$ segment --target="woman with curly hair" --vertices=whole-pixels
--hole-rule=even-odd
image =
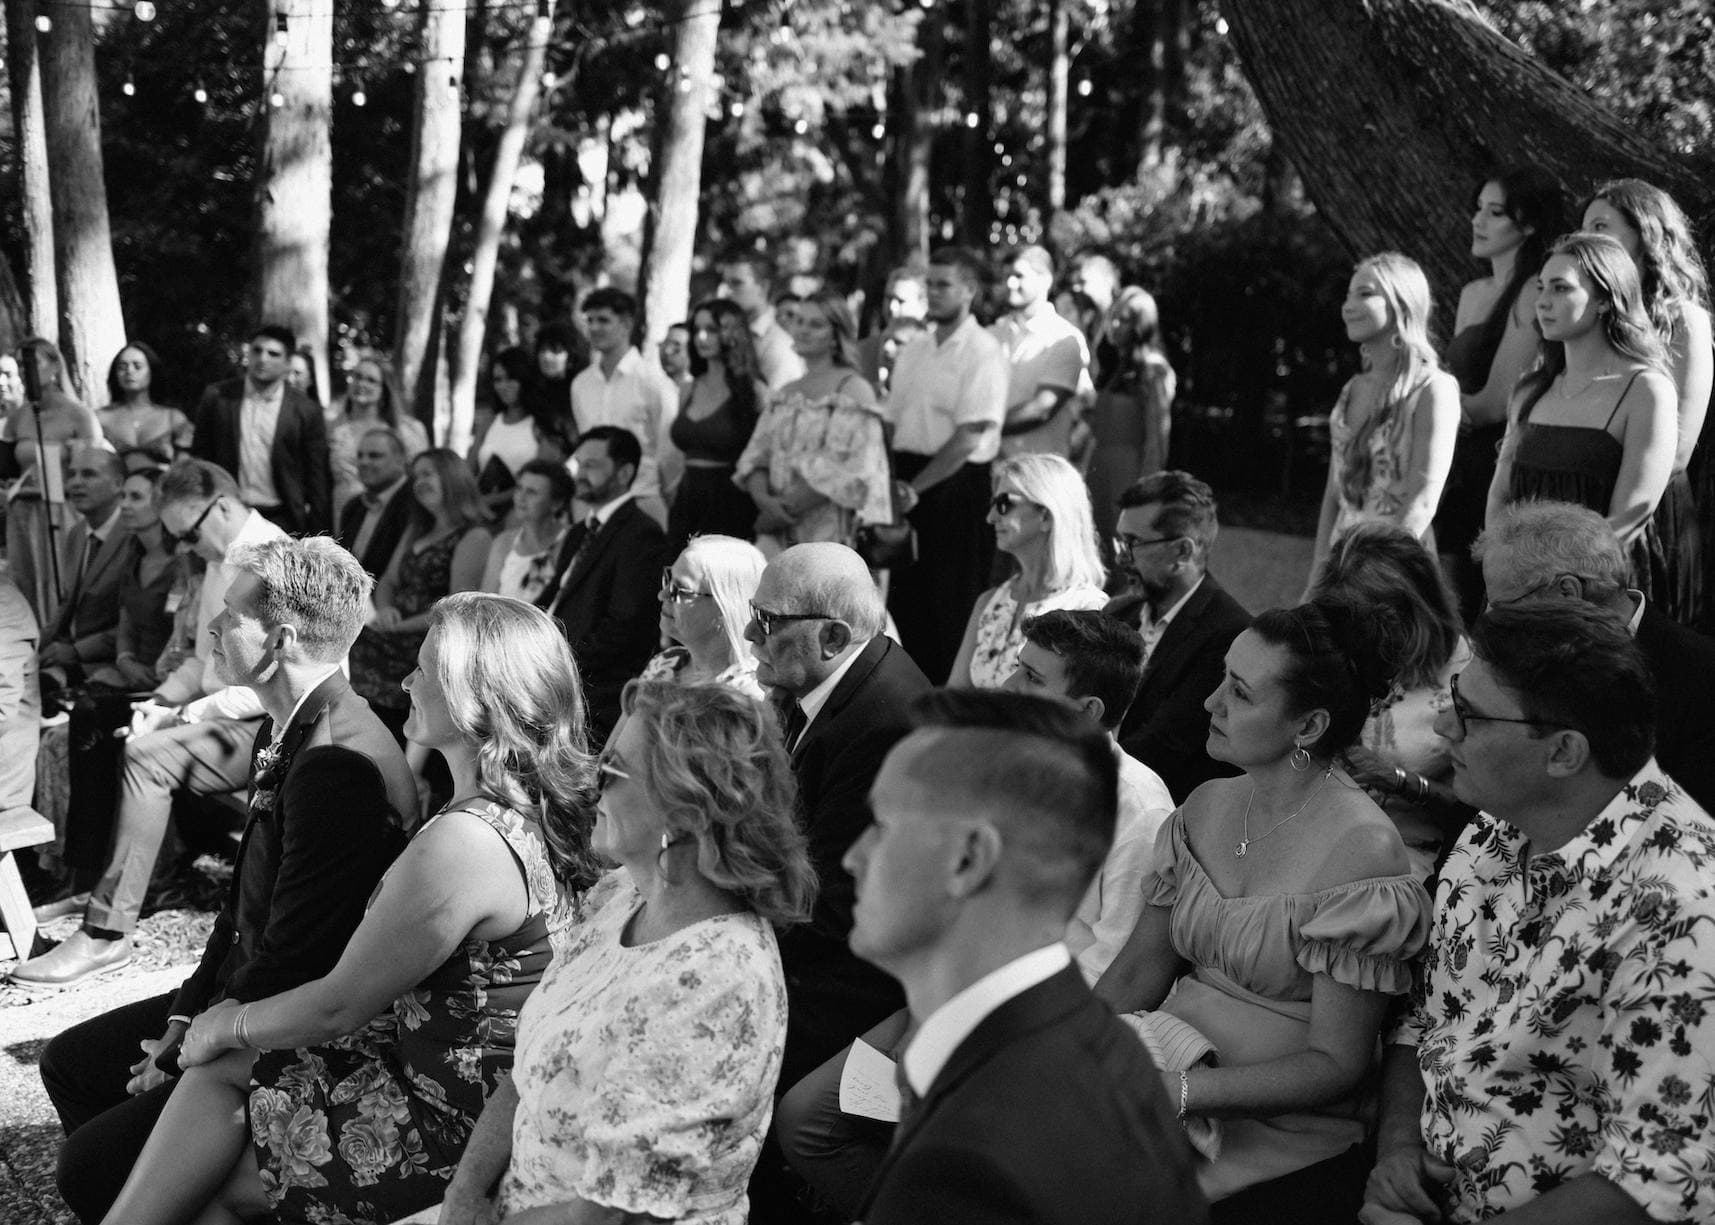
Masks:
[[[793,818],[796,786],[769,709],[725,685],[635,682],[625,691],[625,716],[600,761],[594,849],[621,866],[591,891],[587,918],[568,938],[521,1017],[515,1074],[490,1102],[448,1190],[439,1220],[448,1225],[494,1220],[662,1219],[704,1225],[739,1225],[746,1219],[746,1187],[767,1129],[784,1047],[787,1003],[774,928],[806,919],[817,887],[802,834]]]
[[[438,603],[407,688],[412,702],[407,735],[442,752],[453,776],[455,799],[418,829],[388,872],[335,968],[323,978],[262,1000],[222,1002],[195,1018],[180,1052],[186,1071],[107,1220],[130,1225],[270,1216],[275,1219],[389,1222],[437,1202],[489,1095],[509,1081],[519,1012],[551,961],[550,932],[598,877],[587,838],[594,790],[578,671],[563,637],[544,611],[501,597],[466,592]]]
[[[748,494],[733,481],[735,466],[750,439],[766,395],[743,310],[727,299],[714,299],[698,304],[692,312],[689,358],[691,381],[682,393],[680,410],[668,429],[673,445],[683,456],[684,472],[673,495],[668,524],[669,540],[675,549],[683,548],[692,535],[713,534],[751,539],[755,530],[756,507]]]

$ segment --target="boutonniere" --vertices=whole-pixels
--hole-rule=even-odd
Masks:
[[[255,767],[258,775],[272,771],[278,767],[282,759],[284,750],[282,741],[274,741],[257,753],[255,761]]]
[[[252,794],[250,806],[254,809],[267,814],[273,813],[277,791],[272,788],[263,789],[258,788]]]

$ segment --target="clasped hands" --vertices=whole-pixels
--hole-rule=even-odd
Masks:
[[[1444,1220],[1442,1210],[1430,1191],[1448,1183],[1454,1174],[1453,1166],[1435,1157],[1419,1144],[1401,1144],[1380,1152],[1366,1184],[1365,1201],[1358,1218],[1361,1225],[1437,1225]]]

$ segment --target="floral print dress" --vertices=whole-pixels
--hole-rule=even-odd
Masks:
[[[561,901],[538,823],[497,803],[482,801],[460,807],[487,822],[506,842],[522,867],[532,913],[518,932],[495,942],[469,938],[444,964],[359,1032],[315,1048],[263,1052],[254,1063],[249,1109],[253,1146],[274,1219],[333,1225],[391,1222],[440,1201],[478,1117],[501,1075],[511,1070],[519,1010],[542,976],[550,957],[549,925]]]
[[[1024,621],[1052,610],[1101,610],[1109,598],[1101,588],[1093,585],[1081,585],[1053,593],[1025,605],[1021,611],[1013,592],[1013,580],[1008,580],[989,592],[977,624],[975,643],[969,671],[969,683],[976,688],[999,689],[1014,670],[1026,638],[1022,628]]]

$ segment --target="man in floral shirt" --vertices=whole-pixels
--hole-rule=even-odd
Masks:
[[[1413,1009],[1393,1035],[1385,1062],[1379,1153],[1362,1218],[1368,1225],[1495,1219],[1509,1222],[1708,1221],[1715,1212],[1715,896],[1715,822],[1660,770],[1652,754],[1653,694],[1648,666],[1620,620],[1585,604],[1539,600],[1491,608],[1473,629],[1474,662],[1458,676],[1436,728],[1452,742],[1455,792],[1483,812],[1461,837],[1441,873],[1435,926]]]

